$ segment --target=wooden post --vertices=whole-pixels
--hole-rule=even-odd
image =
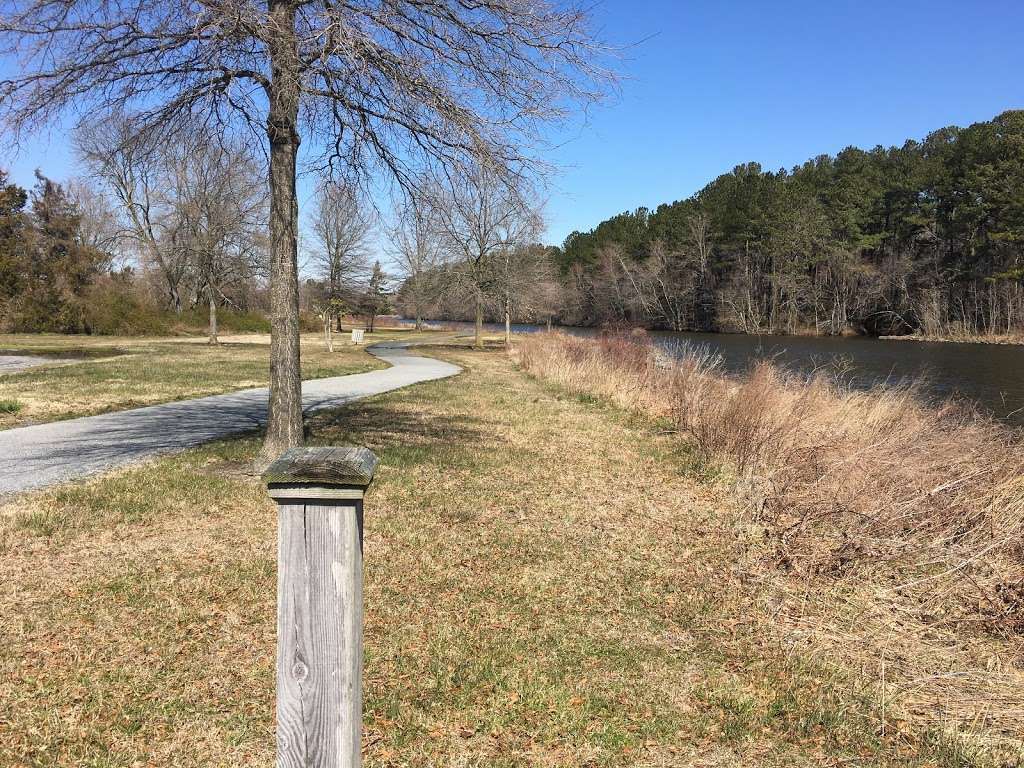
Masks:
[[[362,557],[363,495],[372,479],[377,462],[373,453],[363,448],[295,448],[284,453],[263,475],[271,497],[277,502],[279,527],[277,647],[277,768],[358,768],[361,763],[362,688]]]

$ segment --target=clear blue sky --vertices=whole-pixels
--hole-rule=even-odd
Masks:
[[[789,167],[811,156],[857,145],[897,144],[943,126],[986,120],[1006,109],[1024,108],[1024,3],[1019,0],[889,0],[807,0],[696,2],[689,0],[606,0],[595,7],[595,19],[607,40],[626,46],[621,96],[592,112],[589,122],[556,138],[561,144],[552,156],[565,170],[554,182],[548,206],[548,242],[559,243],[574,229],[587,229],[616,212],[684,198],[740,162],[757,161],[767,168]],[[75,174],[74,162],[59,128],[29,144],[18,158],[0,157],[19,183],[30,185],[35,166],[58,179]]]

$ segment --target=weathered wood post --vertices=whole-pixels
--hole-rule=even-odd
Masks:
[[[278,504],[279,535],[277,641],[277,767],[282,768],[357,768],[361,763],[362,682],[362,542],[364,493],[372,479],[378,461],[373,453],[363,448],[296,448],[284,453],[263,475],[270,495]]]

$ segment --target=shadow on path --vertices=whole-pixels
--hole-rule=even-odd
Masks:
[[[266,424],[268,390],[264,387],[185,401],[168,403],[125,411],[0,431],[0,495],[23,491],[84,476],[167,452],[178,451],[222,438],[259,429]],[[434,359],[413,355],[402,344],[381,344],[367,350],[392,365],[384,370],[303,382],[303,409],[307,414],[421,382],[449,377],[461,371],[460,367]]]

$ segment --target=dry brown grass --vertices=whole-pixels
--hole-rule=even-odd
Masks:
[[[1024,334],[1018,332],[1002,333],[980,334],[969,332],[961,332],[951,331],[944,334],[925,335],[891,336],[882,337],[889,340],[943,342],[989,344],[1002,345],[1024,345]]]
[[[573,397],[515,370],[504,353],[445,352],[466,371],[453,379],[425,384],[317,416],[310,426],[314,443],[369,445],[382,459],[366,505],[366,576],[365,763],[368,767],[683,766],[986,766],[986,758],[900,722],[808,651],[819,646],[779,645],[773,634],[776,588],[763,571],[773,546],[719,488],[694,479],[695,456],[657,424],[590,399]],[[23,496],[0,508],[0,764],[19,766],[268,766],[272,764],[275,513],[258,481],[244,472],[259,446],[250,439],[219,444],[82,483]]]
[[[578,393],[588,393],[654,416],[678,432],[706,464],[723,473],[746,500],[751,523],[762,528],[771,550],[764,564],[764,574],[781,573],[771,605],[796,643],[862,671],[895,708],[943,727],[974,728],[981,738],[1018,740],[1024,729],[1024,462],[1020,434],[951,404],[938,410],[921,404],[912,389],[846,390],[823,377],[799,378],[762,363],[740,381],[721,374],[714,359],[691,352],[669,361],[651,345],[617,336],[591,341],[552,334],[522,341],[517,350],[523,368]]]

